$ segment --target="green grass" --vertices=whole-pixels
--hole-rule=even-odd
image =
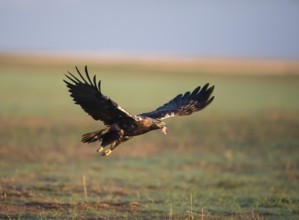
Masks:
[[[216,85],[214,102],[206,110],[187,117],[173,118],[166,121],[171,132],[167,137],[156,131],[133,139],[117,148],[110,157],[103,158],[95,153],[97,144],[88,145],[80,143],[81,134],[102,127],[101,123],[94,121],[76,105],[72,101],[62,80],[66,70],[74,71],[69,67],[15,66],[3,65],[0,70],[0,218],[41,219],[65,218],[92,219],[297,219],[299,215],[299,174],[299,127],[298,76],[250,76],[210,75],[197,71],[165,71],[153,68],[139,68],[114,66],[90,66],[90,72],[97,74],[98,79],[102,79],[102,91],[133,114],[150,111],[163,104],[179,93],[194,89],[197,85],[207,82]],[[87,197],[84,194],[83,175],[86,180]]]

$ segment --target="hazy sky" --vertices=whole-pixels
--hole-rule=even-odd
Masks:
[[[299,0],[184,0],[134,0],[110,0],[104,1],[98,0],[53,0],[49,1],[31,0],[0,0],[0,52],[7,51],[40,51],[65,51],[72,52],[85,51],[120,54],[174,55],[234,57],[299,58]]]

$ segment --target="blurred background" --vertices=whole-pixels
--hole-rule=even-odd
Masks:
[[[291,0],[283,1],[279,0],[245,1],[229,0],[225,2],[219,1],[170,1],[138,1],[130,0],[125,2],[111,1],[71,1],[67,0],[42,2],[33,0],[13,1],[1,1],[0,5],[1,19],[0,24],[2,32],[0,46],[1,52],[42,52],[95,53],[128,56],[126,55],[137,56],[143,55],[150,56],[177,56],[249,58],[299,59],[299,47],[298,43],[299,33],[299,1]]]
[[[225,216],[231,219],[249,219],[298,217],[299,209],[298,175],[299,147],[299,0],[205,1],[155,1],[103,1],[63,0],[57,1],[12,0],[0,2],[0,218],[38,217],[61,218],[138,218],[198,219],[204,214],[207,219],[218,219]],[[100,158],[95,152],[98,144],[85,145],[80,142],[80,136],[84,133],[104,127],[102,123],[93,121],[81,108],[73,103],[63,82],[65,71],[75,72],[75,66],[82,70],[87,64],[91,75],[96,74],[98,80],[102,80],[102,91],[131,113],[136,114],[153,110],[180,93],[191,90],[207,82],[215,86],[213,103],[201,112],[187,117],[173,118],[166,121],[171,133],[165,137],[157,131],[133,139],[117,148],[109,158]],[[86,180],[87,196],[82,190],[82,176]]]

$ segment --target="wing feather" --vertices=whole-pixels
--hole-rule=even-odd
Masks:
[[[87,65],[86,64],[85,69],[86,76],[88,80],[91,85],[95,86],[97,84],[93,84],[88,73]],[[94,77],[96,77],[95,74]]]
[[[88,113],[93,119],[103,121],[105,125],[110,125],[119,122],[119,120],[130,123],[136,121],[137,116],[132,115],[122,108],[115,102],[106,96],[101,93],[101,80],[97,84],[96,76],[93,77],[93,81],[89,76],[87,66],[85,66],[85,73],[86,77],[83,77],[78,68],[76,67],[77,72],[81,79],[81,80],[69,72],[65,75],[69,81],[63,80],[66,84],[69,89],[70,95],[72,97],[76,104],[80,105],[84,111]]]
[[[212,94],[214,89],[214,86],[209,87],[209,85],[207,82],[202,88],[199,86],[192,91],[192,93],[189,91],[183,94],[178,95],[167,103],[162,106],[151,112],[145,113],[140,114],[139,116],[145,116],[158,119],[161,120],[178,115],[179,116],[189,115],[193,113],[194,112],[199,111],[206,107],[207,106],[213,101],[214,97],[211,97]]]

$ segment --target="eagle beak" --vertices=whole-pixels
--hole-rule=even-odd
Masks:
[[[168,129],[165,125],[161,130],[163,134],[167,135],[166,134],[168,133]]]

